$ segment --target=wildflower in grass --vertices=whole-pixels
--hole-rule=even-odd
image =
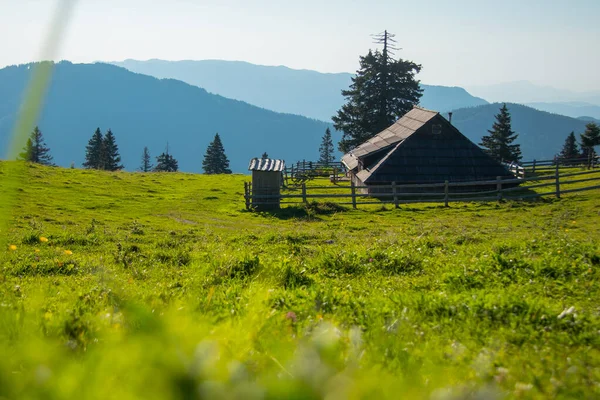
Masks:
[[[40,237],[39,240],[40,242],[44,243],[48,242],[48,239],[45,237]]]
[[[572,221],[572,224],[576,224],[576,221]]]
[[[292,311],[290,311],[286,314],[285,318],[290,320],[295,323],[297,319],[297,318],[296,314]]]
[[[10,246],[8,247],[10,251],[15,251],[17,250],[17,246],[13,244],[10,244],[12,245],[8,245]]]
[[[65,250],[64,253],[66,255],[72,255],[73,253],[73,252],[69,250]]]
[[[34,251],[35,253],[39,253],[41,251],[39,249],[35,249]]]

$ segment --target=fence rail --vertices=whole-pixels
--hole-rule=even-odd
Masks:
[[[555,196],[560,199],[561,194],[572,193],[600,188],[600,169],[575,172],[561,173],[560,164],[556,163],[552,175],[536,176],[522,178],[506,179],[498,177],[494,180],[467,182],[450,182],[426,184],[409,184],[399,185],[394,182],[389,185],[357,186],[352,182],[348,185],[314,186],[308,186],[303,182],[298,190],[286,193],[265,195],[253,193],[251,183],[245,183],[244,196],[247,210],[255,206],[279,204],[288,205],[306,204],[311,200],[331,199],[333,203],[341,205],[351,205],[356,209],[359,205],[374,204],[394,204],[397,208],[400,204],[421,203],[442,203],[446,206],[454,202],[520,200],[546,196]],[[565,189],[563,186],[583,183],[596,183],[589,186]],[[553,189],[545,192],[534,192],[530,189],[547,188]],[[527,182],[534,183],[526,186],[517,186]],[[486,188],[482,190],[474,190],[470,188]],[[427,192],[422,192],[418,189],[427,189]],[[371,191],[363,194],[362,190]]]
[[[557,158],[545,160],[538,160],[526,161],[519,164],[525,171],[533,173],[538,173],[545,170],[551,170],[557,165],[558,165],[564,168],[576,168],[587,167],[589,170],[598,167],[600,159],[597,155],[596,157],[584,158],[570,158],[572,159]]]

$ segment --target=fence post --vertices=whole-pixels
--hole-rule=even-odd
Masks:
[[[395,208],[397,208],[399,207],[398,203],[397,188],[397,187],[395,180],[393,183],[392,181],[393,202],[394,201]]]
[[[307,204],[306,184],[304,181],[302,184],[302,193],[303,203]]]
[[[351,187],[352,205],[355,210],[357,208],[356,203],[356,191],[354,181],[351,181]]]
[[[302,163],[302,169],[304,173],[306,170],[306,162],[304,159]]]
[[[334,165],[333,170],[333,183],[336,184],[337,182],[337,169]]]
[[[497,176],[497,183],[496,187],[497,195],[497,200],[500,201],[502,200],[502,191],[501,193],[502,187],[502,178],[501,176]]]
[[[244,192],[245,198],[246,210],[249,210],[250,208],[250,201],[249,184],[246,182],[244,182]]]
[[[449,205],[449,181],[447,180],[445,180],[444,193],[444,199],[445,207],[448,207]]]
[[[557,162],[556,167],[555,173],[556,187],[556,197],[560,199],[560,190],[559,171],[559,165]]]
[[[535,173],[536,165],[536,161],[535,159],[533,160],[532,173]]]

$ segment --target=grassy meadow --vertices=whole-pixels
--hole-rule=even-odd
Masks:
[[[413,399],[600,398],[600,190],[529,202],[455,203],[449,207],[421,204],[400,207],[363,206],[356,210],[322,203],[287,209],[275,214],[245,211],[242,184],[250,178],[242,175],[210,176],[176,173],[113,173],[0,162],[0,191],[17,193],[15,198],[0,205],[5,222],[0,239],[0,399],[44,398],[129,399],[138,398],[289,399],[402,398]],[[12,189],[8,178],[18,176]]]

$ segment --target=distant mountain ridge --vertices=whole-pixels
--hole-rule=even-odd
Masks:
[[[536,102],[524,104],[536,109],[549,112],[577,118],[584,117],[591,117],[595,119],[600,119],[600,106],[589,103],[581,102],[556,102],[552,103],[546,102]]]
[[[516,141],[520,145],[525,160],[538,159],[551,159],[554,155],[559,153],[568,134],[574,130],[579,141],[579,134],[584,132],[587,121],[541,111],[520,104],[506,103],[512,118],[512,128],[519,135]],[[487,130],[491,129],[494,118],[503,104],[497,103],[477,107],[454,110],[452,119],[452,123],[464,134],[475,143],[479,144],[483,135],[487,134]]]
[[[600,91],[579,92],[546,86],[537,85],[528,81],[516,81],[490,85],[476,86],[471,86],[467,87],[469,92],[482,97],[491,102],[501,102],[506,101],[514,103],[526,104],[533,103],[556,103],[577,102],[600,106]]]
[[[55,65],[51,84],[44,102],[43,112],[38,122],[57,164],[67,166],[73,161],[78,167],[83,163],[86,144],[96,128],[100,127],[103,132],[110,128],[116,137],[126,169],[133,170],[139,166],[143,147],[149,146],[153,159],[165,150],[167,142],[182,171],[201,172],[202,160],[207,146],[217,131],[221,136],[233,172],[246,172],[249,160],[266,152],[273,156],[293,163],[297,158],[316,159],[322,135],[330,124],[300,116],[278,113],[209,93],[203,89],[172,79],[162,80],[131,72],[123,68],[107,64],[76,64],[62,62]],[[0,69],[0,157],[5,154],[18,110],[33,68],[29,64]],[[338,132],[333,132],[335,141],[339,140]]]
[[[249,160],[266,152],[271,156],[293,162],[300,159],[315,160],[323,133],[331,124],[297,115],[277,113],[239,101],[226,98],[177,80],[156,78],[131,72],[123,68],[106,64],[74,64],[64,62],[56,64],[42,115],[38,122],[58,164],[66,167],[73,161],[79,167],[83,161],[85,146],[97,126],[104,132],[110,128],[115,133],[126,169],[133,170],[139,166],[143,147],[149,146],[153,158],[162,152],[168,141],[171,152],[178,159],[181,170],[188,172],[200,172],[203,155],[215,132],[220,132],[233,172],[246,172]],[[579,137],[589,119],[578,119],[536,110],[530,107],[508,103],[514,129],[518,134],[525,159],[551,158],[559,152],[567,135],[573,130]],[[30,64],[0,69],[0,157],[8,146],[8,142],[26,85],[31,75]],[[491,127],[501,104],[485,104],[480,106],[455,109],[452,121],[473,142],[478,143]],[[334,131],[334,143],[340,139],[340,133]]]
[[[353,74],[347,73],[324,73],[308,70],[297,70],[282,66],[263,66],[240,61],[209,60],[189,61],[167,61],[154,59],[146,61],[128,60],[111,63],[132,71],[156,77],[177,79],[229,98],[240,100],[275,111],[301,115],[329,122],[344,102],[341,90],[349,88]],[[457,108],[488,104],[486,100],[470,95],[465,89],[458,87],[435,86],[422,84],[424,92],[421,102],[422,107],[445,112]]]
[[[278,109],[283,107],[315,114],[321,112],[323,116],[331,116],[345,102],[339,91],[350,86],[352,74],[323,74],[315,71],[303,70],[295,70],[285,67],[266,67],[243,62],[236,62],[216,60],[171,62],[159,60],[142,61],[128,60],[117,64],[137,72],[186,80],[190,84],[198,85],[227,97],[242,98],[249,102]],[[525,158],[551,158],[559,151],[567,135],[572,131],[579,133],[583,132],[586,122],[582,120],[554,114],[518,104],[509,103],[515,129],[520,135],[519,140]],[[454,111],[453,121],[473,142],[478,143],[491,127],[501,104],[490,104],[485,100],[473,96],[463,88],[422,85],[425,91],[420,106],[442,112],[447,117],[447,111]]]

